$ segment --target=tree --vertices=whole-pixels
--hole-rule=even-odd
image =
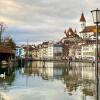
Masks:
[[[13,50],[16,48],[16,44],[15,43],[11,37],[8,37],[4,39],[2,43],[3,46],[10,48]]]
[[[1,42],[1,36],[3,33],[6,27],[6,25],[2,22],[0,22],[0,44]]]
[[[16,47],[16,45],[12,38],[10,38],[6,46],[12,48],[10,49],[15,49]]]

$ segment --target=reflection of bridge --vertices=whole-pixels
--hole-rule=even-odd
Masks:
[[[11,58],[13,55],[14,57],[14,53],[11,48],[5,47],[1,45],[0,46],[0,61],[3,60],[7,60]]]

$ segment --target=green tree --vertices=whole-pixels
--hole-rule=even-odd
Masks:
[[[16,45],[12,38],[8,38],[4,40],[2,44],[6,47],[11,48],[13,51],[16,47]]]

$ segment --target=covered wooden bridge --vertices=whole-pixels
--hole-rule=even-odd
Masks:
[[[14,53],[12,49],[4,46],[2,45],[0,45],[0,61],[5,60],[12,59],[10,58],[14,57],[15,54]]]

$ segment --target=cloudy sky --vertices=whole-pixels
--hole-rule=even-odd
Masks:
[[[63,37],[64,35],[64,30],[70,28],[68,27],[72,27],[74,29],[76,28],[78,32],[79,30],[79,19],[82,12],[83,12],[85,16],[87,21],[87,25],[93,24],[92,23],[92,19],[90,11],[92,10],[100,7],[100,0],[0,0],[0,22],[4,22],[5,23],[7,27],[3,35],[4,36],[11,36],[17,44],[22,44],[27,42],[28,41],[30,43],[38,43],[38,42],[51,40],[52,41],[57,41]]]

